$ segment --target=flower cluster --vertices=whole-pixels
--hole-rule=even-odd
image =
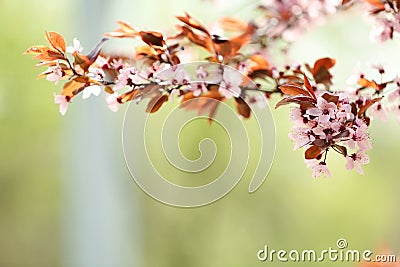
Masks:
[[[262,1],[266,3],[260,4],[259,9],[264,13],[264,17],[260,23],[260,29],[266,33],[264,34],[270,38],[268,39],[283,39],[284,41],[291,42],[293,41],[310,26],[315,25],[317,20],[320,20],[328,15],[335,13],[341,5],[342,0],[321,0],[317,1],[297,0],[272,0],[268,1]]]
[[[373,66],[380,77],[381,82],[377,82],[373,79],[367,78],[365,74],[360,73],[348,80],[354,80],[353,90],[347,90],[334,92],[330,89],[332,84],[330,78],[329,69],[336,63],[331,59],[325,58],[316,62],[312,68],[306,65],[304,72],[300,71],[299,65],[293,68],[288,67],[283,76],[291,77],[285,84],[279,85],[279,89],[287,96],[277,103],[277,107],[293,103],[299,106],[291,110],[290,118],[294,125],[289,136],[294,142],[294,148],[304,148],[306,165],[312,169],[314,178],[323,174],[330,177],[330,172],[327,165],[327,155],[329,151],[334,151],[346,158],[346,169],[355,169],[362,175],[362,165],[369,163],[369,156],[365,153],[373,147],[368,132],[371,120],[376,119],[386,120],[388,116],[388,110],[393,110],[395,115],[399,118],[400,89],[400,81],[398,77],[390,80],[384,80],[385,69],[381,66]],[[304,73],[309,72],[315,80],[311,82]],[[298,79],[300,74],[304,76],[303,80]],[[318,77],[327,77],[324,80]]]
[[[384,120],[387,116],[387,110],[392,110],[400,120],[400,80],[396,78],[380,83],[366,78],[364,74],[358,74],[352,91],[335,92],[331,91],[332,77],[330,70],[337,62],[331,58],[321,58],[313,64],[279,67],[275,66],[270,50],[279,41],[290,42],[293,37],[320,18],[333,13],[343,6],[349,5],[354,1],[321,0],[317,1],[293,0],[272,0],[259,5],[258,9],[262,11],[262,18],[247,22],[233,18],[223,18],[220,23],[222,29],[217,34],[188,14],[178,17],[177,32],[167,36],[160,32],[143,30],[120,21],[117,29],[109,33],[86,55],[78,39],[73,39],[73,45],[67,47],[63,36],[55,32],[45,32],[49,46],[38,45],[27,49],[25,53],[40,61],[36,66],[44,66],[48,69],[39,75],[56,84],[60,81],[65,81],[61,93],[54,95],[54,102],[59,105],[59,111],[64,116],[73,98],[82,93],[83,99],[104,94],[108,107],[113,111],[117,111],[122,103],[148,101],[146,112],[152,113],[157,111],[167,102],[179,98],[181,108],[188,110],[196,110],[212,119],[221,101],[233,101],[239,114],[248,119],[252,113],[249,104],[257,104],[261,107],[265,107],[265,98],[270,99],[273,94],[282,98],[275,107],[291,104],[298,105],[290,112],[294,126],[289,136],[295,142],[295,148],[304,147],[306,163],[313,171],[313,177],[330,174],[326,162],[328,151],[335,151],[347,159],[346,168],[362,172],[361,166],[369,162],[367,152],[371,147],[368,131],[370,120],[377,117]],[[133,38],[142,42],[134,47],[134,57],[120,56],[111,56],[101,50],[108,38]],[[397,1],[378,1],[369,1],[380,10],[374,14],[391,13],[397,20]],[[188,50],[192,55],[192,61],[204,60],[195,70],[189,70],[181,63],[186,61]],[[202,58],[193,55],[201,49],[206,56]],[[264,95],[253,96],[252,91],[261,91]],[[381,101],[388,94],[389,106]],[[378,67],[381,78],[385,71]],[[397,29],[393,24],[392,31]]]
[[[371,5],[373,5],[373,9],[371,12],[374,16],[376,21],[372,32],[371,37],[376,40],[383,42],[389,39],[393,39],[394,32],[400,32],[400,12],[399,14],[400,3],[397,1],[393,1],[390,0],[386,1],[378,1],[370,2]]]
[[[399,10],[400,6],[400,2],[396,0],[344,0],[342,5],[348,5],[348,6],[356,4],[363,9],[368,10],[368,15],[374,19],[374,24],[373,29],[371,33],[371,39],[382,42],[393,38],[395,32],[400,32],[400,15]]]
[[[301,102],[299,107],[292,109],[290,118],[294,125],[289,136],[295,143],[295,148],[304,147],[306,164],[313,170],[313,176],[316,177],[322,174],[330,175],[326,162],[328,152],[333,151],[337,152],[347,159],[346,169],[353,169],[354,167],[362,174],[361,165],[369,163],[369,157],[365,152],[371,148],[371,144],[368,132],[368,126],[364,120],[357,115],[359,111],[355,103],[343,94],[339,95],[333,94],[318,92],[316,95],[317,101],[305,103]],[[350,150],[355,152],[350,154]]]

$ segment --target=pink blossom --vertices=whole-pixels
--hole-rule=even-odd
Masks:
[[[116,70],[121,70],[124,66],[123,62],[121,58],[117,58],[119,59],[113,59],[111,63],[110,62],[110,66]]]
[[[374,69],[376,69],[379,73],[380,74],[384,74],[385,72],[385,71],[384,67],[380,64],[373,64],[370,66]]]
[[[207,88],[205,83],[203,82],[197,82],[199,83],[192,84],[190,88],[187,88],[192,91],[193,91],[193,95],[197,97],[198,95],[199,97],[202,93],[206,93],[207,92]]]
[[[119,104],[120,104],[117,99],[118,98],[118,94],[116,93],[112,94],[110,94],[107,98],[106,100],[109,108],[111,110],[114,112],[116,112],[119,108]]]
[[[93,95],[98,96],[100,94],[101,90],[100,86],[98,85],[92,85],[85,88],[82,93],[82,99],[86,99],[90,97],[90,95]]]
[[[272,78],[277,79],[280,77],[280,74],[276,67],[272,67],[271,70]]]
[[[82,53],[83,49],[80,42],[77,38],[74,38],[73,41],[73,46],[68,46],[66,49],[67,52],[72,54],[73,53]]]
[[[355,149],[356,145],[362,150],[368,150],[372,148],[371,142],[369,138],[368,131],[368,127],[365,122],[359,119],[356,119],[356,120],[353,127],[349,129],[350,133],[350,138],[347,142],[348,146],[352,149]]]
[[[337,115],[337,116],[339,119],[343,119],[347,121],[351,121],[354,120],[354,114],[352,112],[352,106],[349,104],[345,104],[341,106],[340,110]]]
[[[265,96],[261,94],[259,94],[255,96],[249,96],[248,104],[255,104],[261,109],[265,108],[267,104],[267,100]]]
[[[364,152],[361,150],[358,151],[348,156],[347,157],[346,169],[348,170],[352,170],[355,167],[357,171],[361,174],[365,174],[364,173],[362,169],[362,165],[368,164],[370,160],[369,156]]]
[[[93,67],[93,64],[89,69],[89,73],[86,75],[89,77],[95,80],[96,80],[100,81],[104,79],[105,75],[105,71],[104,73],[103,69],[97,67]]]
[[[240,62],[237,67],[237,70],[240,72],[245,74],[249,72],[250,70],[251,62],[253,61],[249,60],[245,61],[247,62]]]
[[[372,31],[370,36],[373,41],[384,42],[389,39],[393,39],[393,35],[394,29],[392,21],[391,21],[387,19],[381,19],[377,21],[375,26]]]
[[[177,69],[174,73],[174,77],[172,78],[171,83],[173,85],[189,85],[191,80],[191,79],[187,72],[181,67],[182,68],[177,68]]]
[[[222,80],[220,84],[219,90],[221,94],[225,96],[226,98],[239,97],[241,90],[240,86],[243,80],[242,74],[239,72],[235,70],[229,68],[225,68],[223,74]]]
[[[114,90],[118,90],[126,86],[130,86],[138,80],[137,73],[137,69],[134,67],[130,67],[128,68],[120,69],[118,77],[116,83],[115,87],[114,85]]]
[[[46,78],[49,81],[54,81],[56,85],[58,84],[59,80],[63,77],[64,73],[62,69],[58,63],[57,61],[57,65],[47,68],[49,69],[45,72],[48,73],[48,74]]]
[[[295,142],[294,149],[294,150],[304,146],[311,142],[315,140],[315,137],[310,129],[303,127],[293,127],[291,133],[289,133],[289,138],[293,141]]]
[[[374,118],[378,118],[383,121],[387,121],[387,113],[386,108],[380,103],[382,102],[379,102],[375,104],[369,109],[369,114],[371,118],[376,119]]]
[[[105,68],[109,67],[109,59],[101,56],[99,55],[96,60],[96,65],[100,67],[101,68]]]
[[[399,12],[395,12],[397,13],[393,14],[393,18],[392,23],[393,23],[392,25],[394,29],[396,32],[400,32],[400,14]]]
[[[328,142],[333,139],[333,135],[334,137],[337,133],[337,129],[338,131],[340,126],[335,127],[337,128],[336,129],[332,127],[334,126],[331,122],[328,126],[328,124],[325,124],[326,126],[319,124],[317,127],[313,128],[313,132],[321,139],[326,141],[326,143],[330,143]]]
[[[295,125],[296,126],[302,126],[307,125],[307,127],[312,128],[316,127],[318,123],[319,122],[311,120],[303,114],[300,108],[296,107],[290,111],[290,119]]]
[[[306,112],[308,115],[318,117],[319,122],[324,123],[331,121],[329,120],[335,118],[335,115],[337,111],[337,107],[336,104],[327,101],[321,97],[319,97],[317,101],[317,107],[315,108],[308,109]]]
[[[209,74],[207,70],[203,67],[205,66],[199,66],[196,72],[196,74],[197,78],[201,80],[201,81],[205,81]]]
[[[315,178],[320,177],[318,176],[324,175],[330,178],[331,174],[325,162],[319,162],[319,164],[317,164],[311,167],[313,174],[312,172],[312,177]]]
[[[169,101],[173,101],[175,96],[178,96],[180,94],[180,90],[178,89],[172,89],[170,92],[169,97]]]
[[[328,14],[334,13],[340,4],[340,0],[309,1],[307,0],[276,0],[274,1],[267,1],[264,7],[268,15],[273,18],[266,23],[264,31],[267,31],[268,36],[282,36],[284,40],[290,41],[296,36],[297,36],[313,22],[318,22],[322,18]]]
[[[290,110],[290,119],[293,123],[297,125],[300,124],[300,125],[303,124],[303,117],[304,119],[301,109],[299,107],[295,107]]]
[[[59,112],[64,116],[67,111],[69,102],[67,99],[67,97],[63,95],[58,95],[54,94],[54,102],[59,105]]]

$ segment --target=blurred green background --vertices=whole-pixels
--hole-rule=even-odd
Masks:
[[[101,38],[101,34],[115,28],[114,20],[121,19],[149,29],[171,29],[175,21],[174,16],[187,11],[207,24],[224,15],[250,16],[251,3],[244,1],[218,1],[213,5],[207,1],[78,1],[21,1],[1,0],[0,5],[0,120],[1,124],[0,193],[0,267],[32,267],[69,266],[73,267],[152,266],[310,266],[322,265],[317,263],[260,263],[255,254],[266,245],[275,249],[325,249],[336,244],[336,239],[345,238],[351,249],[376,249],[388,247],[398,254],[400,248],[399,211],[399,125],[392,115],[386,124],[376,120],[371,128],[374,149],[370,152],[371,163],[365,167],[365,176],[344,170],[345,160],[336,156],[330,157],[329,162],[333,176],[328,178],[311,179],[311,173],[304,165],[301,150],[295,152],[287,135],[291,127],[288,117],[289,109],[274,110],[277,136],[277,147],[275,161],[266,182],[254,195],[246,192],[251,177],[246,176],[232,192],[212,205],[194,209],[185,209],[170,207],[153,200],[140,190],[131,178],[123,160],[121,140],[121,130],[124,108],[117,113],[109,112],[102,98],[74,101],[64,118],[59,115],[57,106],[53,104],[53,93],[61,89],[44,80],[36,80],[36,75],[43,70],[32,67],[36,63],[22,53],[28,46],[45,43],[44,34],[45,29],[61,32],[70,44],[74,36],[79,38],[87,51]],[[398,39],[384,44],[371,44],[368,38],[370,27],[364,18],[355,11],[337,16],[306,34],[296,42],[289,56],[297,62],[312,62],[317,58],[329,56],[337,59],[334,81],[341,87],[359,60],[364,67],[368,63],[382,63],[395,73],[399,68],[400,57]],[[198,127],[185,130],[187,135],[194,135],[198,138],[209,136],[207,122]],[[129,50],[128,43],[113,40],[107,48]],[[189,146],[185,151],[189,157],[198,155],[197,146]],[[352,263],[339,263],[323,262],[324,266],[356,266]],[[182,143],[188,142],[185,136]]]

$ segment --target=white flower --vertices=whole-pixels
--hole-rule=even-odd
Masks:
[[[137,74],[138,72],[136,68],[134,67],[130,67],[128,68],[120,69],[119,74],[117,79],[116,84],[114,87],[114,90],[118,90],[126,86],[130,86],[131,84],[129,83],[133,83],[138,82],[138,78]]]
[[[174,72],[174,77],[171,82],[172,85],[189,85],[191,79],[187,72],[182,68],[177,68]]]
[[[225,96],[226,98],[239,97],[241,93],[241,89],[240,86],[243,80],[242,74],[239,72],[235,70],[229,68],[225,68],[223,74],[222,80],[220,84],[219,90],[221,94]]]
[[[68,46],[66,49],[67,52],[72,54],[73,53],[77,52],[78,53],[82,53],[83,49],[83,47],[81,45],[80,41],[76,38],[74,38],[73,41],[73,46]]]
[[[350,139],[346,142],[348,146],[352,149],[356,149],[356,144],[360,149],[365,151],[371,149],[372,145],[368,134],[368,127],[365,122],[360,119],[356,119],[355,122],[354,129],[349,129],[350,133]]]
[[[331,121],[329,120],[335,118],[335,115],[337,111],[337,105],[331,102],[327,102],[324,98],[320,97],[319,97],[317,101],[317,106],[316,108],[312,108],[307,110],[306,113],[312,116],[319,117],[319,122],[324,123]]]
[[[49,81],[54,81],[57,86],[58,81],[63,77],[63,71],[58,62],[57,61],[57,65],[47,68],[49,69],[45,72],[48,73],[48,74],[46,78]]]
[[[82,99],[86,99],[90,97],[90,95],[93,95],[98,96],[100,94],[101,90],[100,86],[98,85],[92,85],[85,88],[82,93]]]
[[[320,162],[319,164],[312,167],[313,175],[312,173],[313,178],[316,178],[322,175],[329,177],[331,176],[329,169],[328,169],[326,164],[324,162]]]
[[[66,111],[67,111],[69,102],[68,101],[66,96],[62,95],[58,95],[54,94],[54,102],[57,104],[59,104],[59,113],[60,111],[61,115],[65,115]]]
[[[329,177],[331,176],[330,172],[325,162],[320,162],[317,160],[313,159],[311,160],[305,160],[307,167],[311,168],[313,172],[312,175],[313,178],[316,178],[322,175]]]
[[[378,118],[384,122],[388,121],[387,120],[387,113],[386,108],[380,103],[382,102],[379,102],[375,104],[370,108],[369,113],[370,117],[374,119],[377,118]]]
[[[364,174],[364,173],[361,166],[362,165],[368,164],[370,160],[369,156],[361,150],[360,150],[355,153],[347,157],[346,169],[349,170],[355,169],[353,168],[356,167],[356,169],[360,174]]]
[[[288,134],[289,138],[295,142],[294,149],[294,150],[304,146],[315,140],[315,138],[312,133],[312,131],[305,127],[293,127],[292,130],[292,132]]]
[[[205,81],[209,74],[207,70],[203,67],[205,66],[199,66],[197,70],[196,69],[196,74],[197,78],[201,80],[201,81]]]
[[[111,110],[114,112],[116,112],[118,110],[119,106],[119,102],[117,101],[118,95],[118,93],[113,93],[115,94],[110,94],[107,98],[106,100],[109,108]]]

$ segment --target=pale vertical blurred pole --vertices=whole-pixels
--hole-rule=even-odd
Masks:
[[[121,147],[121,115],[113,113],[107,109],[103,94],[99,97],[86,100],[74,99],[66,118],[68,128],[63,135],[66,158],[64,174],[65,178],[65,213],[63,217],[64,231],[64,267],[110,267],[141,266],[139,258],[140,253],[139,234],[136,214],[139,205],[132,195],[135,191],[134,184],[127,174],[123,159]],[[84,47],[86,54],[101,38],[103,33],[114,28],[114,22],[109,21],[106,12],[110,12],[110,5],[117,4],[118,1],[94,0],[75,1],[75,13],[71,13],[71,20],[77,29],[76,35]]]

